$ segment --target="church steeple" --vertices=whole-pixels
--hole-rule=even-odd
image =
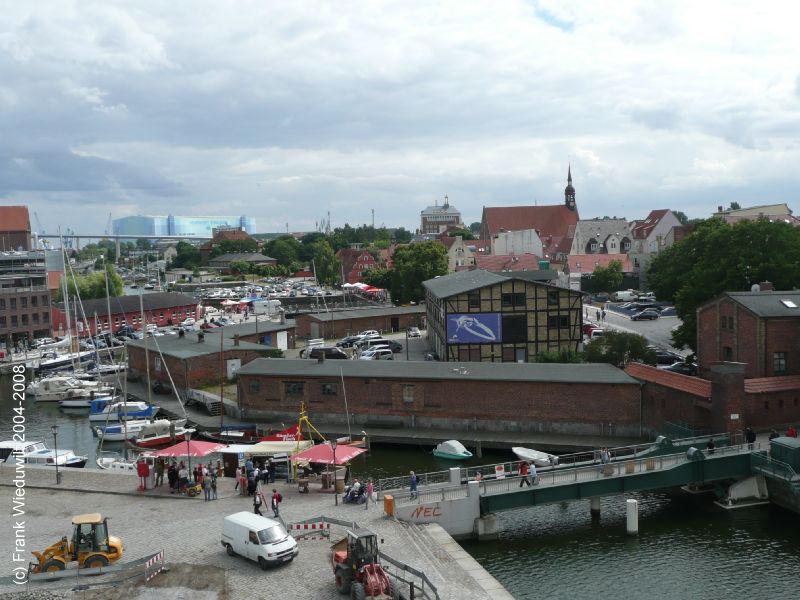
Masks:
[[[572,184],[571,165],[568,165],[568,174],[567,185],[565,188],[565,205],[571,210],[576,210],[575,190]]]

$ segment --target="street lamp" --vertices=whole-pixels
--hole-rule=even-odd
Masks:
[[[51,425],[51,431],[54,437],[54,459],[56,471],[56,484],[60,484],[60,477],[58,461],[57,439],[57,435],[59,427],[57,424]]]
[[[338,506],[338,492],[336,472],[337,468],[336,461],[336,452],[337,442],[334,438],[331,442],[331,445],[333,453],[333,483],[335,495],[335,505]]]
[[[409,358],[409,341],[408,328],[407,326],[405,332],[406,352],[406,359],[408,362]]]

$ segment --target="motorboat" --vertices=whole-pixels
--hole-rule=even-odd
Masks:
[[[532,462],[538,466],[553,466],[558,464],[558,456],[535,450],[523,447],[513,447],[512,452],[521,460],[527,462]]]
[[[96,381],[83,381],[71,376],[49,376],[32,381],[26,388],[26,393],[32,396],[38,401],[58,401],[69,398],[88,397],[93,393],[97,396],[113,393],[113,388]]]
[[[185,427],[186,420],[170,421],[166,419],[159,419],[145,425],[131,441],[134,446],[145,448],[153,448],[183,441],[190,439],[195,429]]]
[[[151,423],[151,419],[135,419],[122,422],[117,421],[106,425],[95,426],[93,429],[95,435],[105,441],[112,442],[117,442],[134,439],[141,431],[145,427]]]
[[[87,456],[76,456],[72,450],[66,449],[61,449],[57,451],[49,449],[45,443],[40,441],[30,442],[2,441],[0,445],[0,460],[9,463],[15,463],[18,459],[29,465],[56,466],[75,468],[83,468],[88,460]]]
[[[473,455],[462,443],[457,440],[448,440],[437,445],[433,451],[433,455],[439,458],[454,460],[465,460],[472,457]]]
[[[91,402],[94,400],[102,400],[108,403],[112,402],[115,399],[111,396],[97,396],[92,393],[86,394],[88,395],[69,397],[58,401],[60,409],[87,409],[91,407]]]
[[[125,420],[142,419],[149,419],[153,417],[157,414],[159,407],[143,401],[134,401],[126,402],[122,401],[109,403],[100,399],[96,399],[91,402],[89,418],[90,421],[113,422]]]
[[[126,459],[117,453],[105,451],[102,451],[96,459],[96,463],[98,467],[105,470],[128,471],[136,471],[138,463],[143,462],[148,464],[150,468],[150,473],[154,470],[157,457],[148,453],[143,453],[131,459]]]
[[[75,364],[89,363],[95,357],[95,352],[90,350],[59,355],[52,353],[48,353],[47,357],[43,356],[38,362],[36,369],[39,372],[51,372],[66,369],[73,368]]]

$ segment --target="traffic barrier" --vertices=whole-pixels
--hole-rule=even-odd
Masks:
[[[308,533],[303,533],[295,537],[295,539],[320,540],[329,540],[331,523],[296,523],[287,525],[287,531],[303,531]]]
[[[163,570],[164,552],[163,550],[154,555],[146,561],[144,566],[145,572],[145,582],[148,582]],[[155,568],[151,569],[155,564]]]

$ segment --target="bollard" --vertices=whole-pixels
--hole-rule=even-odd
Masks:
[[[600,497],[591,497],[590,500],[590,513],[593,518],[599,518],[600,514]]]
[[[638,501],[634,499],[629,499],[626,501],[627,517],[627,533],[630,535],[638,535]]]

